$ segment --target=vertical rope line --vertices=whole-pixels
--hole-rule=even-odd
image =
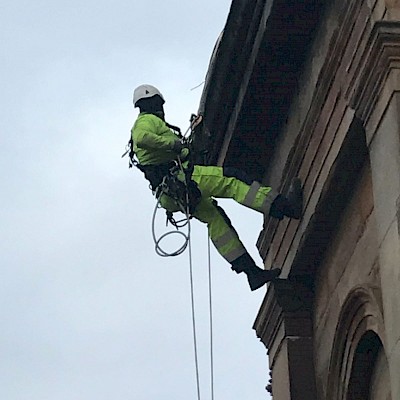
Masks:
[[[213,339],[213,325],[212,294],[212,290],[211,267],[211,256],[210,239],[208,235],[208,267],[209,289],[209,315],[210,337],[210,370],[211,378],[210,376],[211,382],[211,400],[214,400],[214,374]]]
[[[197,395],[197,399],[201,400],[200,389],[199,367],[198,358],[196,327],[195,314],[194,284],[193,273],[192,250],[191,239],[191,235],[189,235],[188,243],[189,253],[190,286],[191,292],[191,299],[192,321],[193,338],[194,346],[195,370],[196,375]],[[184,175],[185,179],[186,191],[186,215],[189,227],[190,227],[190,222],[189,201],[190,203],[188,188],[186,179],[187,179],[180,157],[178,157],[178,162],[180,169]]]
[[[194,347],[195,369],[196,374],[197,392],[197,396],[198,400],[201,399],[200,395],[200,391],[199,368],[198,360],[197,343],[196,328],[195,315],[195,308],[194,293],[193,276],[192,253],[191,243],[191,239],[189,236],[189,246],[188,244],[189,252],[190,275],[191,298],[192,320]]]

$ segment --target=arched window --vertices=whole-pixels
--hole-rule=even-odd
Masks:
[[[377,355],[374,367],[371,378],[370,387],[369,400],[391,400],[390,378],[387,358],[383,347],[381,347]]]
[[[346,400],[391,400],[390,389],[390,385],[387,359],[380,338],[372,331],[367,331],[359,341],[354,353],[352,363],[351,373],[347,390]]]
[[[328,400],[391,400],[388,364],[382,341],[384,334],[384,327],[381,307],[379,300],[379,292],[377,288],[365,287],[357,287],[351,291],[343,305],[337,326],[332,351],[329,372],[327,396]]]

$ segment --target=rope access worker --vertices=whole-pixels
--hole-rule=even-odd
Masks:
[[[138,160],[138,166],[144,173],[154,193],[178,158],[182,161],[186,176],[197,194],[191,209],[191,216],[207,224],[209,237],[222,257],[226,259],[236,273],[245,273],[251,290],[255,290],[261,287],[266,283],[278,278],[281,272],[279,268],[268,270],[260,269],[246,250],[222,208],[218,206],[215,198],[231,198],[243,205],[262,213],[267,214],[280,220],[285,216],[291,218],[300,219],[302,212],[302,191],[300,179],[293,180],[287,196],[277,193],[270,187],[264,186],[257,182],[250,180],[244,172],[235,168],[211,166],[190,165],[189,158],[189,149],[185,146],[171,127],[176,128],[165,122],[165,118],[163,105],[165,101],[163,96],[158,89],[153,86],[145,84],[137,87],[134,91],[133,100],[134,106],[139,108],[140,113],[132,128],[131,133],[133,151]],[[175,199],[163,194],[160,199],[161,206],[170,212],[181,211],[177,205]]]

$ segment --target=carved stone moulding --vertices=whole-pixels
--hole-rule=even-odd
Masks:
[[[380,21],[375,23],[369,39],[361,58],[357,69],[359,72],[353,86],[348,88],[346,95],[349,99],[350,106],[355,109],[356,115],[366,124],[375,108],[380,95],[391,72],[395,69],[400,70],[400,21]],[[400,82],[398,87],[393,87],[393,91],[400,90]]]
[[[273,347],[277,345],[274,340],[282,333],[282,337],[278,338],[278,342],[287,336],[296,336],[303,337],[312,335],[311,317],[312,297],[309,287],[300,280],[296,279],[278,279],[269,286],[268,291],[261,306],[259,313],[254,325],[257,335],[268,349],[273,351]]]

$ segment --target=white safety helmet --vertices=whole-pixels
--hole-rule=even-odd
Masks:
[[[133,99],[133,103],[136,108],[137,106],[137,102],[142,99],[146,98],[150,98],[156,95],[159,95],[163,101],[164,102],[166,101],[165,100],[163,96],[159,90],[155,87],[151,85],[147,84],[144,84],[139,86],[134,90]]]

